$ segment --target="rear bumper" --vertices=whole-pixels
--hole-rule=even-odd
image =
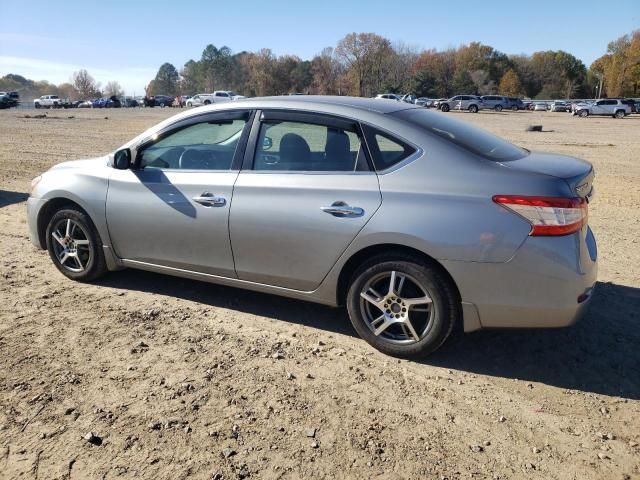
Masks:
[[[591,299],[597,276],[597,251],[595,239],[590,229],[587,227],[580,232],[565,237],[529,237],[511,260],[503,263],[442,262],[457,283],[463,302],[474,304],[478,312],[480,328],[548,328],[569,326],[581,318],[586,311]]]

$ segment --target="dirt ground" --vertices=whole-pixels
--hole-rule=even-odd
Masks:
[[[36,250],[28,241],[24,206],[31,178],[60,161],[104,154],[174,112],[168,109],[124,110],[49,110],[47,119],[24,119],[35,111],[0,111],[0,479],[128,479],[343,478],[506,479],[640,479],[640,115],[620,120],[605,118],[577,119],[566,114],[541,112],[449,113],[499,134],[527,148],[571,154],[595,163],[597,195],[590,209],[590,223],[599,242],[600,268],[598,290],[587,318],[572,328],[552,331],[483,331],[456,338],[423,362],[401,361],[382,355],[356,337],[343,310],[131,270],[113,273],[93,285],[74,283],[58,273],[45,252]],[[543,133],[524,132],[531,123],[544,125]]]

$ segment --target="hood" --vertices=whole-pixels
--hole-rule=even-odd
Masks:
[[[54,165],[50,170],[66,169],[71,168],[85,168],[89,169],[98,168],[107,165],[108,158],[107,156],[97,157],[97,158],[77,160],[64,162]]]

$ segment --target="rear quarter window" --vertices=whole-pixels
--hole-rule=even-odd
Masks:
[[[362,125],[376,171],[380,171],[385,170],[401,162],[414,153],[416,149],[402,140],[392,135],[367,125]]]

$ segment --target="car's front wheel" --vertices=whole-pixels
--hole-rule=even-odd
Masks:
[[[82,211],[71,206],[57,211],[49,221],[46,231],[46,244],[50,257],[57,268],[67,277],[79,281],[91,281],[102,275],[107,271],[101,239],[90,218]]]
[[[448,104],[443,104],[442,106],[441,104],[440,110],[443,112],[449,112],[450,108]]]
[[[588,110],[580,110],[578,113],[579,116],[584,118],[588,117],[589,113]]]
[[[354,274],[347,294],[347,308],[352,325],[361,337],[377,349],[387,354],[399,357],[412,358],[423,357],[439,348],[449,336],[459,316],[459,303],[455,290],[447,276],[436,266],[423,263],[420,259],[405,255],[385,255],[372,258],[358,269]]]

